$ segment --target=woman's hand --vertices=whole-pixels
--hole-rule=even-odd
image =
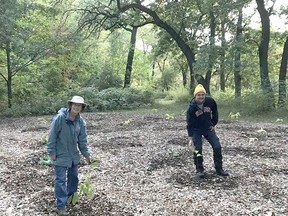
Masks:
[[[189,140],[188,145],[191,146],[193,144],[192,137],[188,137]]]
[[[86,157],[85,159],[88,165],[89,164],[90,166],[91,162],[90,157]]]
[[[49,154],[50,159],[52,160],[56,160],[56,157],[55,153],[50,153],[52,154]]]

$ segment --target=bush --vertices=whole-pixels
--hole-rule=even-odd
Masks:
[[[109,88],[120,88],[122,84],[122,80],[120,76],[114,73],[114,72],[110,65],[104,65],[100,73],[91,77],[91,80],[85,85],[91,86],[98,89],[100,91]]]
[[[189,89],[187,88],[185,88],[181,86],[182,87],[175,87],[168,91],[168,93],[165,99],[172,100],[176,101],[174,102],[179,102],[181,103],[186,102],[188,103],[192,98],[192,97],[189,92]]]
[[[142,91],[131,88],[121,89],[113,88],[109,88],[99,92],[96,97],[96,101],[94,98],[93,111],[100,110],[111,110],[128,109],[132,109],[140,107],[148,106],[152,104],[154,100],[153,97],[153,93],[150,91]]]
[[[231,89],[227,89],[226,92],[213,92],[213,96],[216,100],[218,105],[221,109],[225,111],[225,115],[227,116],[231,113],[239,113],[244,117],[255,117],[260,116],[274,109],[272,105],[271,104],[267,104],[267,98],[268,96],[263,94],[261,90],[243,90],[241,100],[239,99],[235,99],[234,96],[234,91]]]
[[[137,108],[150,106],[154,102],[153,91],[147,90],[142,91],[137,89],[129,88],[124,89],[122,88],[111,88],[105,89],[99,92],[96,88],[91,87],[87,87],[77,91],[73,91],[65,93],[60,94],[60,92],[58,96],[47,95],[49,96],[39,96],[35,98],[24,101],[20,104],[13,104],[13,107],[2,112],[3,116],[7,116],[10,117],[14,116],[41,115],[49,115],[57,113],[58,110],[63,107],[67,107],[67,101],[74,95],[78,95],[84,97],[85,101],[87,104],[85,111],[89,112],[102,111],[112,110],[129,109],[133,109]]]

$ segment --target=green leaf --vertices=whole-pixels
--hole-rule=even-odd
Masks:
[[[73,195],[72,204],[75,205],[78,201],[80,197],[78,193],[76,191]]]

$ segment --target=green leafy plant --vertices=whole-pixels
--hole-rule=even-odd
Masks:
[[[42,118],[38,118],[38,120],[40,124],[45,126],[49,124],[49,123],[46,119]]]
[[[40,165],[46,166],[50,166],[51,165],[51,161],[49,155],[45,154],[47,155],[45,155],[42,157],[40,159],[38,163]]]
[[[277,118],[275,122],[283,122],[283,119],[279,118]]]
[[[239,112],[233,113],[234,112],[230,112],[229,115],[230,118],[233,119],[238,119],[241,115]]]
[[[74,205],[78,202],[81,197],[86,197],[91,200],[92,199],[94,194],[96,190],[96,188],[91,182],[91,176],[89,175],[87,175],[85,180],[84,182],[80,184],[79,188],[79,192],[76,192],[68,198],[67,204],[71,204]],[[91,162],[90,167],[94,169],[98,167],[99,167],[99,160],[97,159],[92,159]]]
[[[82,182],[79,187],[79,192],[76,192],[68,198],[67,204],[71,204],[74,205],[78,202],[81,197],[86,197],[90,200],[92,199],[96,190],[96,188],[91,182],[91,176],[89,175],[88,174],[85,180],[83,184]]]
[[[122,125],[128,125],[132,123],[133,121],[134,120],[130,118],[122,123],[124,124]]]
[[[181,155],[182,154],[175,150],[170,150],[169,153],[170,155],[171,153],[172,157],[177,157]]]
[[[46,145],[48,141],[48,135],[44,135],[46,136],[43,136],[41,140],[40,139],[40,143],[43,145]]]
[[[257,130],[257,134],[262,135],[266,135],[267,133],[267,131],[262,128],[259,130]]]
[[[168,120],[174,119],[174,114],[172,113],[173,114],[166,113],[165,115],[165,119]]]
[[[249,144],[253,143],[259,139],[255,137],[250,137],[248,138]]]
[[[97,122],[93,122],[95,121],[91,122],[92,127],[94,127],[94,128],[98,126]]]

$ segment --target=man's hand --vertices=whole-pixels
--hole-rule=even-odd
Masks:
[[[90,166],[91,162],[90,157],[86,157],[85,159],[88,165],[89,164]]]

